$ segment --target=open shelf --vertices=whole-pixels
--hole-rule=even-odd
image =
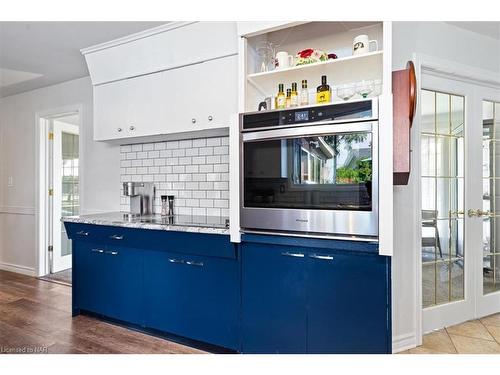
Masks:
[[[248,74],[246,79],[263,95],[274,95],[277,90],[278,83],[284,83],[286,87],[290,86],[292,82],[297,82],[299,86],[302,79],[307,79],[309,88],[314,88],[320,84],[321,76],[326,74],[330,86],[334,86],[346,83],[353,83],[362,80],[381,79],[382,75],[382,65],[383,51],[378,51],[356,56],[351,56],[328,60],[323,62],[292,67],[284,69],[279,69],[271,71]]]

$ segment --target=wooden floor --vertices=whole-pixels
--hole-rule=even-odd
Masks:
[[[82,315],[71,318],[71,288],[67,286],[40,280],[34,278],[0,270],[0,353],[30,352],[53,353],[126,353],[130,354],[139,353],[170,353],[174,354],[193,353],[200,354],[204,352],[159,338],[137,332]]]

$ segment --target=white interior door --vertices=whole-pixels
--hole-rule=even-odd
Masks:
[[[50,221],[51,242],[52,250],[51,272],[58,272],[66,269],[71,268],[71,256],[72,252],[71,243],[67,236],[64,226],[61,221],[61,217],[76,215],[79,213],[79,177],[78,173],[79,167],[79,129],[77,125],[64,122],[64,118],[60,118],[51,120],[52,126],[52,155],[50,163],[52,187],[52,199]]]
[[[495,91],[481,86],[423,73],[420,96],[421,212],[422,308],[422,329],[424,333],[440,328],[483,316],[500,310],[500,278],[498,265],[500,251],[495,242],[496,231],[500,236],[500,224],[497,231],[495,196],[497,178],[500,183],[500,169],[497,177],[495,159],[500,152],[496,150],[495,122],[500,125],[500,121],[495,119],[494,104],[492,112],[484,115],[483,105],[484,97],[495,98]]]
[[[474,149],[482,155],[475,157],[481,160],[480,176],[477,181],[482,181],[472,187],[475,198],[476,220],[477,229],[472,235],[481,251],[478,255],[476,286],[477,303],[476,307],[478,316],[484,316],[500,311],[500,90],[484,88],[478,91],[478,98],[481,102],[481,113],[474,119],[481,129],[480,138],[475,138]]]

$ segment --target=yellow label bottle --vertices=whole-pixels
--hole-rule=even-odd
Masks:
[[[327,83],[327,77],[322,75],[321,79],[322,83],[321,85],[317,87],[316,101],[318,104],[323,103],[329,103],[331,100],[331,91],[330,87]]]
[[[286,97],[284,91],[284,86],[283,84],[279,84],[278,86],[279,88],[278,93],[275,100],[276,100],[276,106],[275,104],[276,109],[285,109],[286,107]]]

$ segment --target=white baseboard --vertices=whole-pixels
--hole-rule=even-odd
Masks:
[[[416,347],[417,345],[416,335],[414,333],[410,333],[410,334],[401,335],[394,337],[393,336],[392,345],[392,349],[393,353],[396,353],[401,352],[405,350],[411,349]]]
[[[21,274],[34,277],[36,276],[36,272],[34,268],[30,267],[13,264],[10,263],[0,262],[0,270],[3,270]]]

